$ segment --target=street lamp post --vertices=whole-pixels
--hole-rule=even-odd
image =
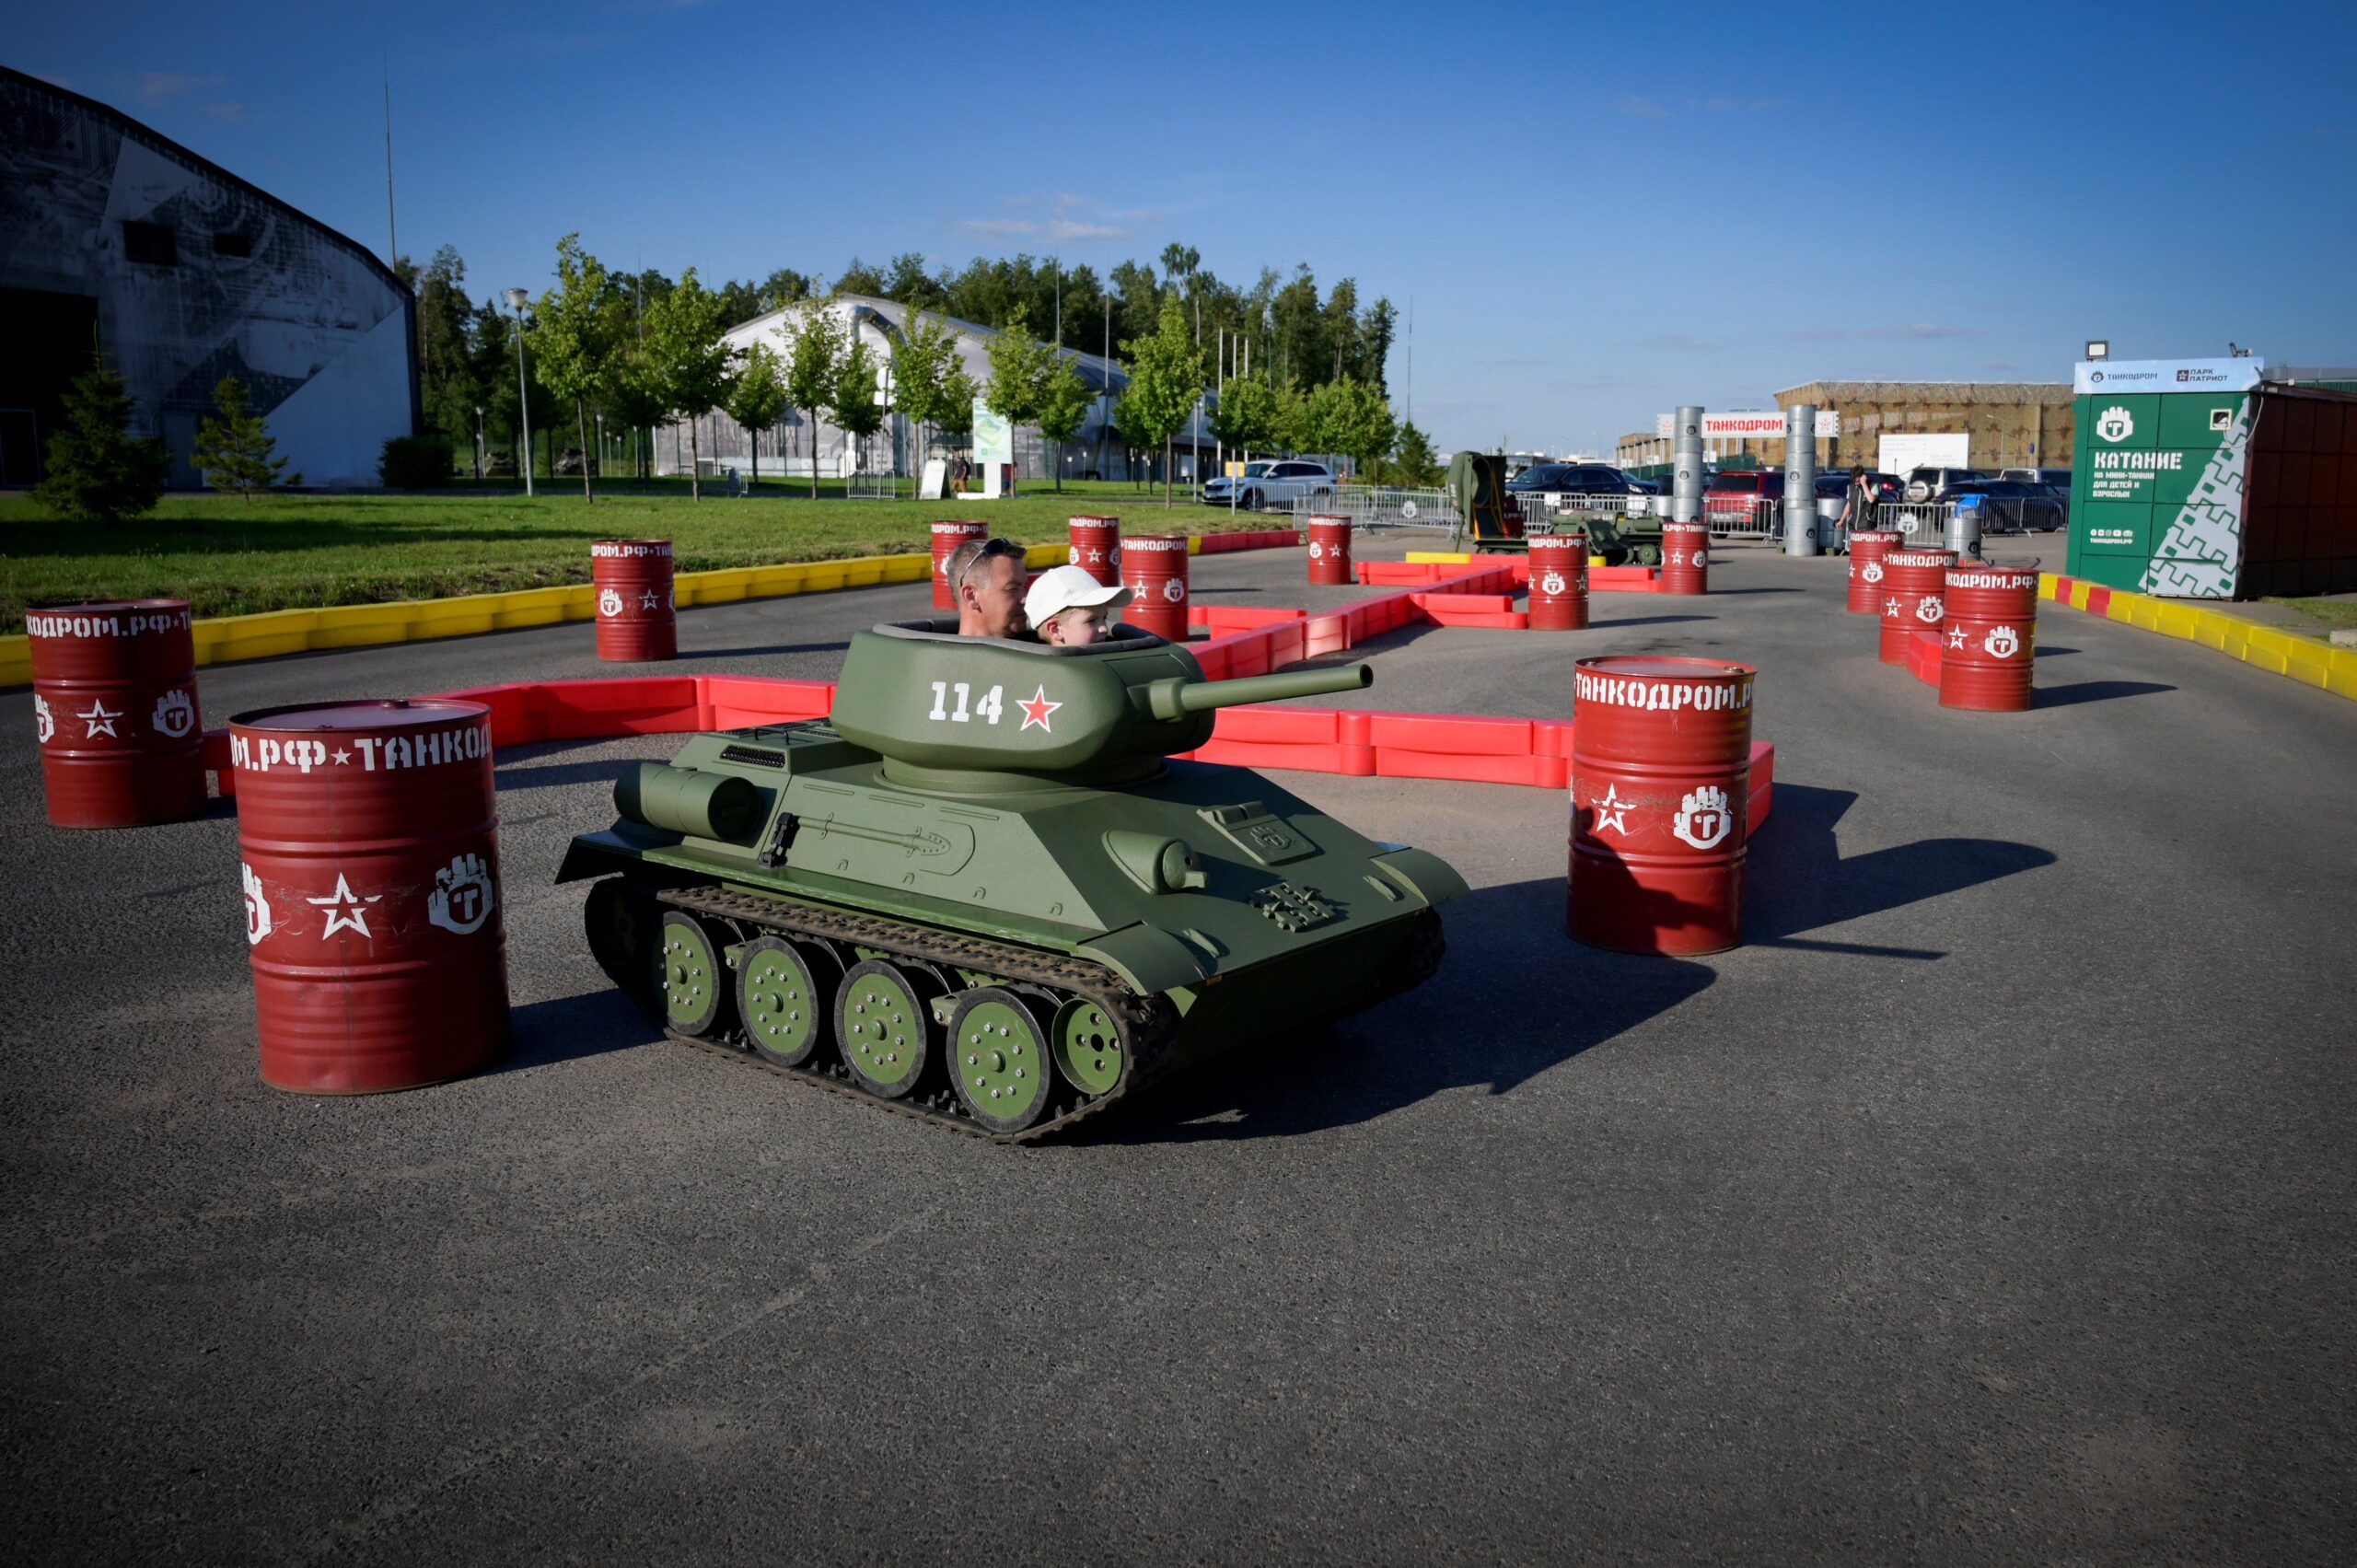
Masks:
[[[474,471],[476,480],[479,483],[482,480],[485,453],[483,424],[485,410],[479,404],[475,410],[477,416],[477,428]]]
[[[528,291],[522,288],[510,288],[505,291],[505,297],[517,315],[518,324],[517,340],[519,412],[523,439],[522,466],[528,497],[535,494],[531,470],[532,456],[531,436],[528,422],[528,396],[526,380],[523,338],[525,327],[524,310],[529,297]]]
[[[603,466],[606,456],[604,445],[603,422],[603,415],[601,412],[595,415],[598,432],[597,461],[598,476],[603,478]]]

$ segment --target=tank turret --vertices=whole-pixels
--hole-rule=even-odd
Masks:
[[[839,682],[833,722],[842,737],[881,755],[888,777],[935,783],[944,772],[1079,774],[1099,783],[1152,772],[1158,759],[1195,749],[1211,738],[1216,707],[1364,689],[1373,676],[1364,664],[1210,683],[1185,648],[1124,627],[1110,640],[1077,648],[958,635],[913,625],[880,627],[853,636]]]
[[[620,821],[575,840],[558,880],[602,877],[585,904],[589,944],[602,968],[679,1038],[997,1139],[1028,1138],[1090,1115],[1192,1060],[1314,1029],[1427,979],[1444,950],[1435,906],[1466,891],[1456,873],[1430,853],[1368,839],[1250,771],[1172,758],[1203,745],[1220,706],[1366,688],[1364,664],[1209,683],[1186,649],[1129,628],[1085,649],[956,636],[938,621],[883,626],[853,638],[830,718],[691,737],[671,763],[627,763],[614,789]]]

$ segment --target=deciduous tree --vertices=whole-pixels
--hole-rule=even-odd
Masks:
[[[723,338],[721,300],[700,285],[693,268],[688,268],[668,294],[649,304],[643,348],[650,377],[667,412],[690,422],[691,498],[700,500],[700,448],[696,421],[721,405],[727,390],[732,355]]]
[[[1229,379],[1221,389],[1211,421],[1214,433],[1221,441],[1248,457],[1251,449],[1271,449],[1278,437],[1279,401],[1277,392],[1263,372],[1256,371],[1250,375]]]
[[[730,416],[745,429],[751,450],[752,483],[758,484],[759,440],[761,433],[775,425],[788,404],[779,358],[767,344],[756,342],[745,353],[732,379],[726,405]]]
[[[819,414],[833,401],[844,350],[843,332],[826,301],[809,303],[797,314],[795,331],[788,355],[785,386],[791,403],[804,413],[809,434],[810,478],[809,494],[814,500],[818,494],[817,439]]]
[[[1037,420],[1046,377],[1054,360],[1050,347],[1030,335],[1019,313],[985,347],[991,369],[984,395],[985,405],[1016,427]]]
[[[1202,353],[1193,344],[1185,312],[1174,296],[1165,299],[1154,334],[1125,345],[1132,355],[1131,383],[1120,403],[1125,412],[1121,428],[1143,445],[1163,447],[1166,508],[1172,505],[1171,444],[1177,431],[1184,425],[1203,389],[1204,363]]]
[[[854,334],[842,356],[828,407],[834,421],[854,443],[854,472],[863,470],[865,441],[882,426],[885,411],[877,400],[878,377],[867,344]]]
[[[557,243],[559,287],[542,294],[536,309],[533,333],[539,355],[539,377],[555,397],[571,402],[575,411],[585,500],[594,501],[587,403],[604,391],[612,359],[623,342],[624,325],[604,266],[580,245],[577,234],[568,234]]]
[[[1059,356],[1052,361],[1044,377],[1035,418],[1042,436],[1055,444],[1054,466],[1057,490],[1061,493],[1065,445],[1078,433],[1095,396],[1070,359]]]

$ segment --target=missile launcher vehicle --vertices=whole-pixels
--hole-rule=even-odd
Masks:
[[[617,823],[574,841],[558,880],[598,878],[585,902],[588,944],[600,967],[679,1038],[998,1141],[1028,1141],[1097,1112],[1197,1060],[1301,1034],[1422,982],[1444,952],[1436,905],[1466,892],[1458,875],[1429,852],[1371,841],[1247,770],[1173,759],[1210,739],[1217,707],[1366,687],[1366,665],[1209,682],[1186,649],[1129,626],[1081,648],[956,636],[951,620],[882,625],[852,639],[830,718],[693,737],[670,764],[636,763],[616,782]]]

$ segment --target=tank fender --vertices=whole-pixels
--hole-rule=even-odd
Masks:
[[[1140,993],[1156,993],[1201,984],[1211,976],[1202,955],[1174,935],[1150,925],[1140,923],[1109,932],[1074,948],[1077,955],[1104,963]]]
[[[554,881],[558,884],[596,877],[637,865],[636,858],[621,852],[618,845],[600,843],[595,840],[607,835],[585,835],[575,839],[567,848]]]
[[[1402,847],[1374,857],[1375,865],[1411,892],[1422,897],[1429,905],[1436,905],[1466,896],[1470,890],[1467,883],[1450,865],[1430,852],[1412,847]]]

